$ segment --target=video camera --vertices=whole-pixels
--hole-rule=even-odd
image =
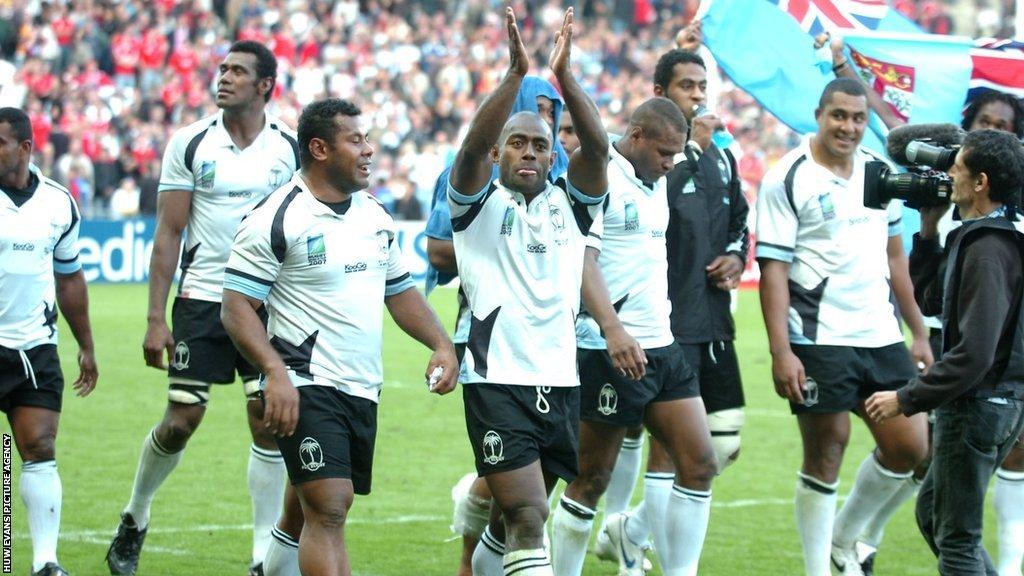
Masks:
[[[871,208],[882,209],[894,198],[902,199],[907,207],[917,209],[948,204],[952,191],[952,181],[946,172],[952,167],[964,135],[960,128],[952,124],[923,124],[902,126],[891,131],[887,139],[887,152],[896,163],[908,169],[907,173],[894,173],[884,161],[870,161],[865,166],[864,206]]]

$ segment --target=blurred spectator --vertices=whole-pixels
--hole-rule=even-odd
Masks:
[[[110,198],[110,213],[112,217],[119,218],[125,218],[138,215],[140,208],[140,191],[134,178],[126,177],[121,182]]]

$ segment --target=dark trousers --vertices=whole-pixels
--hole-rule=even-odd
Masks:
[[[1009,452],[1024,426],[1024,402],[1017,400],[962,398],[936,410],[933,459],[918,496],[916,512],[918,525],[926,541],[938,558],[939,573],[945,576],[996,576],[997,572],[982,543],[983,507],[988,484],[996,469]]]

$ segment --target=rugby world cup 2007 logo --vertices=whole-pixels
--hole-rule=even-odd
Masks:
[[[197,187],[203,189],[212,190],[214,186],[216,175],[216,161],[203,161],[200,165],[197,181]]]
[[[318,265],[323,265],[326,261],[326,249],[323,234],[307,237],[307,256],[309,266]]]
[[[482,446],[484,456],[483,460],[486,464],[495,465],[504,460],[503,451],[503,443],[499,434],[493,430],[489,430],[484,436]]]

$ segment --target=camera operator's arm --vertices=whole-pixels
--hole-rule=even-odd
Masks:
[[[832,37],[827,33],[822,33],[815,38],[815,44],[816,48],[824,45],[825,41],[830,43],[833,65],[833,71],[837,77],[851,78],[863,83],[862,79],[856,72],[845,53],[845,43],[841,37]],[[891,108],[873,88],[865,84],[866,91],[869,106],[878,116],[887,128],[891,129],[906,124],[904,120],[895,114]]]
[[[909,269],[914,291],[914,297],[923,315],[940,316],[942,311],[945,254],[939,241],[938,222],[949,208],[948,205],[940,207],[921,208],[921,231],[914,236],[913,246],[909,258]]]
[[[896,297],[900,312],[904,320],[911,331],[913,338],[911,348],[912,359],[919,367],[926,368],[934,363],[934,359],[931,350],[928,335],[928,331],[923,322],[920,310],[914,297],[914,293],[909,274],[907,257],[903,247],[901,233],[889,236],[887,247],[887,252],[891,286]]]
[[[977,385],[991,371],[1002,334],[1016,318],[1009,318],[1014,307],[1015,295],[1022,281],[1018,252],[1011,243],[995,234],[989,234],[966,246],[958,291],[959,315],[955,328],[959,334],[958,343],[925,373],[920,375],[895,393],[898,400],[898,410],[906,415],[927,411],[953,400]],[[887,403],[885,397],[893,392],[875,394],[868,402],[868,411],[872,418],[878,419],[893,416],[874,407]]]

